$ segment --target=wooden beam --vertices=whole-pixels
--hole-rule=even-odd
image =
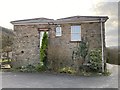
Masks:
[[[38,31],[49,31],[49,28],[38,28]]]

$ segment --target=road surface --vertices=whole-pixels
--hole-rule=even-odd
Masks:
[[[24,73],[16,72],[18,73],[10,72],[1,72],[2,78],[1,77],[0,79],[2,79],[2,88],[118,88],[118,70],[117,66],[113,66],[115,67],[112,67],[111,72],[112,70],[112,74],[109,76],[97,76],[91,77],[77,76],[62,74],[58,74],[42,73]]]

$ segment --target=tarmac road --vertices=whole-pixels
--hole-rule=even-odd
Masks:
[[[118,88],[118,70],[117,66],[113,66],[115,67],[112,67],[111,72],[112,70],[112,74],[109,76],[97,76],[91,77],[77,76],[62,74],[58,74],[42,73],[24,73],[16,72],[18,73],[8,72],[1,72],[2,78],[1,77],[0,79],[2,79],[2,88]]]

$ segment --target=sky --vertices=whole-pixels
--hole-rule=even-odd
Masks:
[[[106,23],[106,33],[105,31],[106,37],[106,46],[117,46],[118,44],[118,6],[117,2],[120,0],[0,0],[0,12],[1,10],[0,19],[0,26],[7,27],[5,28],[13,29],[13,25],[10,22],[10,21],[26,19],[35,18],[43,17],[47,18],[56,19],[63,18],[71,16],[78,16],[76,15],[83,16],[99,16],[104,15],[109,17],[109,19]]]

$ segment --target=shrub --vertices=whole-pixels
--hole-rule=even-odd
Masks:
[[[42,42],[42,46],[40,48],[40,62],[44,62],[42,63],[46,66],[47,61],[46,63],[47,55],[47,48],[48,40],[48,36],[46,32],[45,31],[43,37]]]
[[[39,64],[36,66],[36,71],[39,72],[47,70],[45,69],[47,68],[43,65]]]
[[[59,71],[60,73],[64,73],[75,74],[76,72],[73,68],[69,67],[63,67],[65,68],[61,68]]]
[[[24,72],[39,72],[47,70],[46,69],[46,67],[44,65],[40,64],[39,64],[35,66],[30,64],[26,66],[16,67],[18,68],[14,68],[10,69],[13,71]]]
[[[88,53],[88,46],[86,42],[81,42],[79,48],[79,50],[78,50],[81,57],[85,60],[86,57]]]
[[[82,43],[81,41],[78,48],[77,46],[77,50],[73,51],[72,55],[72,59],[80,58],[81,57],[85,62],[85,59],[88,53],[88,43],[82,41]]]
[[[96,50],[91,50],[88,56],[89,58],[89,62],[90,66],[88,67],[92,70],[90,71],[100,72],[102,69],[102,53],[100,49],[94,49]]]
[[[29,65],[20,67],[18,69],[22,72],[35,72],[36,70],[35,71],[35,66],[34,66],[30,64]]]

